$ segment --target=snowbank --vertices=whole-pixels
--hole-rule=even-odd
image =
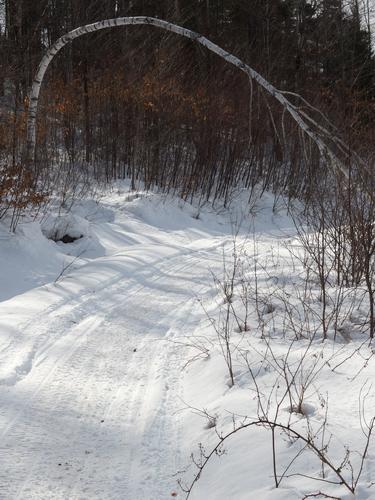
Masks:
[[[56,278],[63,265],[64,259],[64,255],[57,250],[56,244],[51,241],[47,240],[41,231],[40,224],[36,222],[24,223],[19,225],[15,234],[11,234],[4,226],[0,232],[0,301],[6,300],[14,296],[36,287],[40,286]]]
[[[89,222],[80,216],[70,213],[62,216],[49,215],[46,220],[42,224],[42,232],[47,238],[56,242],[61,241],[64,243],[71,243],[76,240],[90,235],[90,231]]]

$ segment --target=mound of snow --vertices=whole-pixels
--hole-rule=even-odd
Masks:
[[[15,234],[9,233],[5,226],[0,225],[0,302],[31,289],[42,285],[55,279],[64,264],[64,255],[58,251],[55,244],[47,240],[41,232],[39,223],[36,222],[20,223]]]
[[[47,238],[56,242],[61,241],[65,243],[70,243],[76,240],[89,235],[89,222],[85,219],[77,215],[69,214],[61,216],[50,215],[42,224],[42,232]]]

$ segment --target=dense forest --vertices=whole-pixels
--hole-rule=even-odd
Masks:
[[[205,49],[176,35],[148,26],[125,27],[89,34],[74,41],[56,57],[43,85],[38,122],[37,161],[32,172],[23,165],[28,94],[36,69],[45,51],[58,38],[74,28],[100,20],[124,16],[145,15],[167,20],[198,32],[240,58],[287,95],[301,113],[310,114],[344,142],[348,151],[356,151],[370,166],[373,155],[374,86],[375,66],[371,40],[370,4],[356,0],[220,0],[190,1],[58,0],[3,0],[3,20],[0,42],[0,92],[1,98],[0,145],[0,215],[32,203],[39,204],[54,190],[67,191],[69,182],[74,188],[93,178],[106,181],[127,176],[144,182],[147,188],[155,186],[177,192],[184,197],[197,194],[205,199],[220,197],[227,199],[234,184],[250,187],[261,184],[263,188],[285,193],[290,197],[308,197],[330,170],[317,149],[276,101],[239,71]],[[351,153],[344,158],[349,168]]]

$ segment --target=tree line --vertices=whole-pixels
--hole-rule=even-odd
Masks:
[[[304,113],[307,109],[317,117],[322,109],[348,145],[368,159],[372,158],[375,66],[372,47],[369,3],[363,0],[159,0],[79,0],[2,0],[3,19],[0,40],[0,156],[1,160],[0,195],[1,208],[4,213],[11,207],[36,202],[56,188],[67,190],[67,177],[73,189],[85,179],[109,180],[130,176],[134,184],[141,179],[149,189],[154,186],[177,192],[185,198],[198,194],[204,199],[219,197],[229,201],[232,186],[260,186],[295,197],[312,198],[311,192],[320,181],[325,166],[318,151],[305,139],[280,106],[239,72],[212,54],[188,41],[150,27],[123,28],[90,34],[76,40],[59,54],[49,70],[43,89],[38,124],[38,163],[33,174],[23,174],[22,155],[25,144],[25,117],[28,105],[27,96],[36,68],[44,52],[58,37],[75,28],[99,20],[125,16],[146,15],[172,21],[202,34],[246,62],[279,89],[287,92]],[[31,191],[25,196],[27,184]]]

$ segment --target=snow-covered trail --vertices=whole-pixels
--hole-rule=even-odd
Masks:
[[[155,235],[148,234],[150,243],[140,242],[126,249],[91,260],[58,283],[34,289],[0,304],[0,326],[3,334],[0,350],[0,499],[168,499],[176,487],[175,474],[185,457],[179,457],[181,434],[180,410],[183,405],[181,370],[186,361],[186,348],[172,341],[177,337],[190,334],[201,318],[196,298],[211,288],[211,269],[215,262],[220,265],[224,236],[201,237],[183,236],[173,239],[170,234],[155,229]],[[127,227],[133,224],[134,236],[142,234],[139,220],[134,219]]]

